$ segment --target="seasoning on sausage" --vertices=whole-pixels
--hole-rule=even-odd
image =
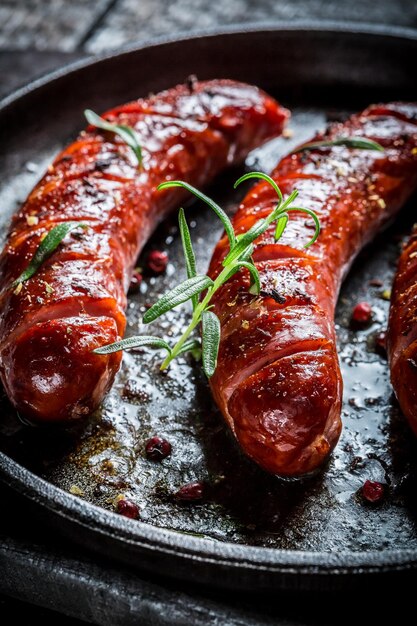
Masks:
[[[395,103],[373,106],[343,123],[330,126],[325,134],[317,136],[314,141],[334,140],[341,137],[371,139],[382,145],[385,151],[357,149],[343,145],[320,147],[294,153],[283,159],[271,174],[285,195],[298,190],[297,205],[315,210],[322,227],[318,241],[307,250],[301,248],[314,227],[303,213],[293,213],[281,240],[274,242],[274,226],[256,241],[253,258],[261,276],[262,294],[255,298],[248,291],[250,277],[244,270],[237,274],[213,296],[213,311],[221,320],[221,339],[217,369],[210,381],[212,392],[226,420],[245,453],[267,471],[284,476],[298,476],[312,471],[325,462],[338,440],[341,430],[342,381],[338,362],[334,322],[334,310],[340,285],[357,253],[400,208],[417,185],[417,105]],[[246,231],[259,219],[268,214],[276,201],[276,193],[267,183],[261,182],[251,189],[236,213],[233,222],[236,234]],[[215,249],[209,271],[213,279],[218,273],[228,248],[227,238],[223,237]],[[412,354],[406,365],[417,383],[417,361]],[[416,340],[416,323],[413,334],[403,341]],[[417,384],[414,384],[414,406],[417,406]],[[414,302],[408,314],[410,321],[415,309]],[[274,290],[281,295],[280,299],[272,297]],[[417,267],[417,258],[413,259],[413,269]]]
[[[58,156],[13,219],[6,245],[0,259],[1,314],[0,321],[0,374],[7,394],[19,412],[33,421],[60,421],[80,418],[96,408],[111,385],[120,364],[121,354],[99,355],[92,352],[95,348],[122,338],[125,328],[126,295],[137,255],[159,222],[185,198],[183,190],[156,191],[158,183],[179,177],[197,186],[205,185],[226,166],[242,160],[249,151],[281,131],[289,113],[258,88],[227,80],[193,82],[193,90],[181,85],[151,97],[118,107],[104,115],[108,121],[133,128],[141,143],[141,168],[132,150],[116,134],[90,126]],[[82,221],[88,228],[70,234],[32,278],[12,289],[11,285],[27,265],[45,234],[58,224],[69,220]]]
[[[417,322],[416,313],[417,291],[417,229],[415,225],[413,231],[401,254],[392,290],[390,308],[388,329],[386,339],[392,385],[402,410],[415,434],[417,435]]]

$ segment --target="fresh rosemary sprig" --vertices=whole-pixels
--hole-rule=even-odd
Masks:
[[[198,275],[196,269],[195,255],[183,208],[179,213],[179,227],[186,263],[187,279],[160,298],[143,316],[143,321],[146,325],[180,304],[190,300],[194,309],[190,324],[172,348],[164,341],[157,337],[147,336],[133,337],[100,347],[93,351],[98,354],[107,354],[125,349],[147,345],[151,347],[161,348],[167,350],[167,355],[160,368],[165,370],[174,358],[187,351],[198,353],[200,344],[197,339],[190,336],[201,322],[202,330],[201,348],[203,369],[207,376],[211,377],[215,372],[221,332],[219,319],[211,309],[211,301],[216,291],[230,279],[236,272],[245,269],[250,273],[251,281],[249,292],[255,296],[259,296],[261,287],[259,273],[252,259],[254,241],[275,223],[275,241],[279,240],[285,229],[291,211],[303,212],[312,217],[315,225],[315,234],[303,247],[307,248],[315,242],[320,232],[320,222],[314,211],[301,207],[297,207],[292,204],[299,193],[295,190],[285,200],[281,191],[275,181],[269,176],[260,172],[251,172],[238,179],[235,184],[235,188],[244,181],[255,178],[264,180],[272,186],[278,197],[277,205],[266,218],[260,219],[245,233],[235,235],[232,223],[224,211],[211,199],[184,181],[168,181],[159,185],[158,190],[176,187],[184,188],[206,203],[221,220],[229,241],[229,251],[222,263],[223,269],[214,280],[205,275]],[[200,302],[198,295],[205,292]]]
[[[306,143],[292,151],[292,154],[324,147],[341,146],[345,146],[349,148],[368,150],[385,151],[382,145],[372,140],[361,137],[345,137],[341,136],[331,140],[326,140]]]
[[[121,125],[109,122],[95,113],[95,112],[87,108],[84,112],[85,117],[89,124],[103,130],[111,132],[119,136],[132,150],[138,162],[138,167],[141,167],[142,163],[142,150],[138,136],[134,129],[126,125]]]
[[[49,230],[45,237],[43,238],[35,252],[29,264],[26,268],[14,281],[11,286],[13,288],[26,281],[32,277],[37,272],[41,266],[52,254],[67,235],[72,231],[78,228],[82,228],[84,229],[88,226],[84,223],[71,221],[61,223]]]

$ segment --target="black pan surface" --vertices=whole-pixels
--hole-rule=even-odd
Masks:
[[[358,257],[342,291],[337,311],[339,350],[345,384],[344,431],[333,457],[324,469],[306,480],[282,481],[263,472],[243,456],[226,429],[198,365],[187,359],[176,362],[166,377],[158,373],[160,354],[147,350],[126,354],[118,377],[102,408],[86,423],[70,430],[23,426],[4,396],[1,403],[0,452],[0,477],[37,504],[46,521],[80,543],[139,568],[216,586],[264,590],[280,588],[333,587],[350,582],[363,584],[363,577],[413,570],[417,563],[417,446],[392,394],[386,360],[375,351],[375,335],[387,325],[388,293],[401,241],[415,220],[415,201],[409,203],[398,220]],[[292,110],[291,137],[275,140],[250,155],[243,168],[224,174],[208,192],[231,212],[241,196],[231,192],[234,180],[246,169],[270,170],[283,154],[324,126],[326,120],[338,120],[376,100],[416,99],[417,35],[412,31],[283,26],[210,34],[179,41],[161,42],[67,69],[31,85],[4,101],[0,108],[1,145],[0,166],[1,227],[3,238],[9,219],[58,150],[75,136],[83,124],[83,108],[98,110],[166,88],[195,73],[199,78],[229,77],[259,84]],[[146,305],[185,275],[175,216],[160,227],[137,263],[142,266],[150,249],[167,249],[171,261],[166,275],[157,278],[146,275],[140,293],[129,298],[128,335],[142,332],[140,320]],[[196,203],[187,208],[200,269],[204,271],[221,230],[213,215]],[[144,443],[154,433],[168,438],[174,453],[161,464],[145,460]],[[205,501],[192,505],[180,505],[172,496],[182,484],[196,480],[205,481]],[[368,300],[374,308],[374,322],[367,330],[353,331],[349,325],[351,308],[360,300]],[[176,336],[190,316],[186,306],[154,324],[155,334]],[[366,505],[359,492],[367,478],[385,483],[387,495],[378,506]],[[139,505],[142,521],[132,521],[115,514],[115,499],[122,494]]]

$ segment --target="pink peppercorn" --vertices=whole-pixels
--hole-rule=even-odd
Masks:
[[[155,250],[150,252],[147,261],[147,265],[150,270],[156,274],[160,274],[165,272],[168,262],[169,258],[167,253],[163,251]]]
[[[200,501],[203,497],[204,486],[202,482],[193,482],[184,485],[179,489],[175,495],[176,499],[180,501],[187,502]]]
[[[147,441],[145,446],[145,450],[147,458],[154,461],[161,461],[171,454],[172,449],[171,445],[167,440],[162,438],[158,436],[154,436]]]
[[[372,318],[372,309],[369,303],[365,302],[359,302],[354,308],[352,312],[351,319],[353,325],[358,326],[366,326],[371,322]]]
[[[117,511],[119,514],[131,519],[138,519],[140,514],[138,506],[129,500],[125,499],[120,499],[117,503]]]
[[[131,282],[130,281],[129,291],[130,293],[134,293],[139,291],[139,288],[142,281],[142,274],[137,270],[135,270],[132,275]]]
[[[380,501],[384,497],[385,489],[384,485],[382,483],[374,481],[366,480],[362,488],[361,492],[364,499],[368,502],[372,503],[376,503]]]

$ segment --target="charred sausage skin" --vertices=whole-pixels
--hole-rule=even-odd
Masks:
[[[89,127],[58,156],[13,219],[6,244],[0,259],[1,314],[0,321],[0,370],[2,382],[11,401],[22,415],[34,421],[64,421],[80,418],[96,408],[111,385],[120,364],[121,353],[105,356],[93,354],[92,349],[122,338],[125,328],[126,294],[137,255],[158,223],[185,198],[182,190],[156,191],[158,184],[169,179],[183,179],[198,187],[206,185],[223,168],[244,158],[248,152],[269,138],[280,133],[289,113],[258,88],[233,81],[214,80],[179,86],[156,95],[114,109],[105,115],[109,121],[134,127],[143,149],[143,163],[140,169],[132,150],[115,135]],[[44,234],[57,224],[71,220],[81,221],[89,226],[84,232],[73,232],[33,277],[15,291],[9,286],[28,264]]]
[[[248,294],[249,276],[245,270],[237,274],[214,295],[214,311],[221,319],[221,339],[217,369],[210,381],[212,392],[228,424],[247,455],[270,473],[291,477],[311,472],[325,461],[336,444],[341,431],[342,380],[338,362],[334,322],[334,311],[340,285],[357,253],[400,208],[417,185],[417,105],[395,103],[372,106],[343,123],[330,126],[325,135],[318,135],[313,141],[342,137],[364,137],[380,142],[385,152],[352,149],[342,145],[291,154],[282,160],[271,175],[286,195],[296,189],[300,192],[295,204],[315,210],[320,219],[322,230],[316,243],[307,250],[301,247],[311,238],[313,223],[303,214],[294,212],[280,241],[275,244],[273,227],[257,240],[253,257],[261,276],[261,297]],[[250,190],[234,217],[234,227],[237,234],[247,230],[259,219],[269,214],[278,199],[268,183],[261,182]],[[223,237],[216,247],[208,273],[215,278],[228,248],[227,238]]]

